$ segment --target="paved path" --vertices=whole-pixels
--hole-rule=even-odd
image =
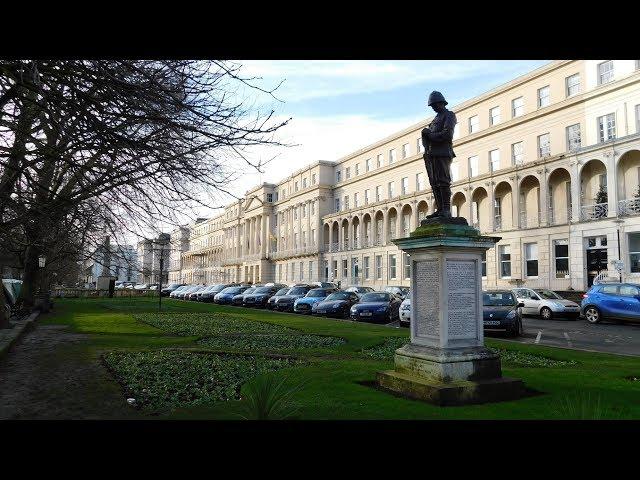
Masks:
[[[24,336],[0,361],[0,419],[103,419],[132,418],[133,410],[127,406],[119,387],[111,378],[96,356],[82,346],[87,336],[69,332],[65,326],[49,325],[40,325],[36,323],[35,329]]]

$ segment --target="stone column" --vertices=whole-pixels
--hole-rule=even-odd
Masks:
[[[494,208],[495,200],[495,192],[494,190],[495,186],[493,181],[485,182],[485,186],[488,194],[489,209],[488,207],[488,216],[489,214],[487,225],[488,231],[493,232],[495,228],[495,206]]]
[[[521,227],[520,222],[520,194],[519,179],[517,175],[509,177],[512,182],[512,228],[517,229]],[[504,228],[504,220],[503,222],[503,230]]]
[[[571,185],[571,197],[572,201],[571,210],[572,222],[576,222],[580,220],[581,206],[581,196],[580,173],[579,169],[580,165],[578,161],[574,161],[570,163]]]
[[[313,241],[311,234],[311,211],[310,202],[306,200],[305,204],[306,214],[306,219],[307,241],[307,247],[312,247],[312,239]],[[316,234],[317,236],[317,232],[316,230]]]
[[[499,356],[484,347],[481,256],[501,238],[482,236],[472,226],[436,223],[418,229],[414,237],[399,239],[395,242],[402,252],[410,253],[411,271],[411,316],[410,343],[395,351],[395,370],[378,372],[378,382],[383,388],[410,397],[441,405],[455,405],[517,399],[524,394],[524,386],[521,380],[502,377]]]
[[[536,171],[540,176],[539,210],[540,226],[547,226],[548,224],[549,201],[548,194],[548,178],[546,166]]]
[[[344,219],[339,219],[338,228],[338,251],[342,251],[343,249],[343,239],[344,241],[343,229],[342,220]]]
[[[388,217],[389,219],[388,207],[383,213],[383,223],[382,240],[382,244],[385,245],[389,242],[388,233]]]
[[[615,158],[616,158],[615,151],[611,150],[603,153],[606,159],[607,185],[608,208],[607,217],[616,217],[617,215],[618,204],[617,171]]]

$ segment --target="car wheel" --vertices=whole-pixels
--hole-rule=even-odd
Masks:
[[[550,308],[546,307],[543,307],[540,312],[541,317],[545,320],[552,320],[553,318],[553,313]]]
[[[509,337],[514,338],[518,337],[522,335],[522,324],[521,320],[517,320],[514,326],[509,332]]]
[[[600,322],[602,318],[599,309],[593,306],[589,306],[585,311],[584,315],[586,319],[589,323],[596,324]]]

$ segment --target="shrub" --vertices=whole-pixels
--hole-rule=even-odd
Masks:
[[[284,377],[278,378],[274,375],[268,374],[255,379],[246,385],[245,392],[242,418],[246,419],[261,420],[280,420],[290,418],[299,410],[291,400],[294,395],[303,388],[307,382],[303,381],[289,385],[289,377]]]

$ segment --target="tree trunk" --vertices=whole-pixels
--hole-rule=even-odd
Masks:
[[[0,329],[9,327],[9,315],[7,314],[6,307],[7,303],[6,302],[6,298],[4,292],[4,286],[0,284]]]
[[[38,257],[40,252],[38,247],[31,245],[29,245],[26,250],[24,260],[24,275],[19,298],[19,302],[22,302],[24,307],[32,309],[35,303],[35,294],[37,290],[39,275]]]

